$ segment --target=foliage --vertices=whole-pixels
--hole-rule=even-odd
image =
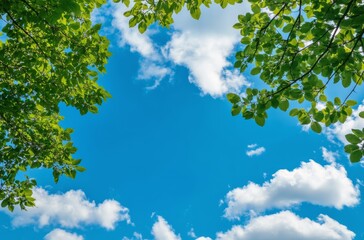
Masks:
[[[295,103],[289,114],[297,118],[302,125],[309,125],[313,131],[320,133],[323,125],[329,126],[337,122],[344,123],[352,113],[352,107],[356,105],[356,101],[348,99],[363,80],[364,68],[363,41],[364,27],[364,5],[359,1],[352,0],[328,1],[318,1],[301,0],[297,1],[250,1],[252,12],[238,18],[238,22],[233,26],[239,30],[242,36],[241,43],[245,45],[244,49],[236,53],[236,61],[235,66],[242,71],[246,70],[247,66],[252,65],[251,75],[258,75],[269,87],[265,89],[246,89],[246,96],[233,103],[233,110],[238,108],[245,119],[253,118],[260,126],[264,125],[264,120],[268,117],[267,110],[272,107],[287,111],[290,104]],[[359,133],[354,130],[354,134],[350,134],[346,137],[350,143],[356,145],[356,151],[348,151],[351,162],[358,162],[363,154],[362,141],[349,141]],[[338,97],[328,98],[326,91],[330,84],[341,84],[344,92],[348,88],[344,100]],[[309,102],[310,108],[298,107],[298,103],[306,106]],[[263,13],[261,9],[267,9]]]
[[[241,115],[246,119],[254,119],[258,125],[263,126],[268,118],[268,110],[273,108],[285,111],[290,110],[289,115],[297,118],[302,125],[309,125],[313,131],[320,133],[323,126],[329,126],[337,122],[343,123],[352,113],[352,109],[358,102],[349,99],[351,95],[363,81],[364,67],[364,45],[363,41],[364,27],[364,6],[362,1],[350,0],[339,0],[335,1],[323,0],[314,1],[310,0],[297,0],[293,1],[281,0],[250,0],[251,12],[244,15],[239,15],[238,22],[233,27],[240,30],[243,50],[237,52],[235,66],[243,73],[249,66],[251,75],[258,75],[265,84],[265,88],[248,88],[242,96],[231,93],[226,96],[232,104],[232,115]],[[178,1],[170,0],[153,2],[148,0],[144,1],[137,0],[131,9],[125,12],[124,16],[132,16],[129,23],[131,27],[138,25],[140,32],[144,32],[147,26],[156,21],[163,26],[168,26],[173,22],[172,13],[178,13],[185,4],[193,17],[198,19],[200,15],[199,7],[203,3],[207,8],[212,2],[208,0],[191,1]],[[345,147],[353,163],[359,161],[364,154],[363,139],[359,139]],[[331,100],[326,94],[326,89],[333,84],[341,84],[343,92],[347,89],[344,100],[335,95]],[[242,1],[214,0],[224,8],[227,4],[233,4]],[[350,136],[358,136],[359,131],[354,131]],[[128,5],[130,1],[124,0],[124,4]]]
[[[93,9],[107,1],[101,0],[2,0],[0,4],[0,13],[2,25],[0,47],[0,196],[1,206],[13,210],[15,205],[19,205],[22,209],[35,204],[31,189],[36,185],[35,179],[19,174],[33,168],[43,168],[52,169],[56,183],[62,174],[74,178],[77,172],[85,169],[79,165],[80,160],[72,157],[76,150],[71,141],[70,135],[73,129],[63,129],[59,124],[62,119],[59,108],[60,103],[77,108],[83,114],[90,112],[97,113],[97,105],[101,104],[109,95],[104,89],[97,85],[97,74],[105,72],[104,66],[109,55],[107,38],[98,35],[99,25],[92,26],[90,15]]]
[[[175,13],[179,13],[185,6],[191,15],[194,19],[199,19],[201,14],[201,5],[209,7],[212,2],[211,0],[179,0],[181,1],[173,0],[158,1],[150,0],[134,0],[131,9],[125,12],[123,16],[130,17],[129,26],[132,27],[138,25],[139,32],[144,33],[148,26],[155,22],[164,27],[169,27],[173,23],[173,19],[172,15]],[[222,8],[224,8],[229,4],[241,3],[243,0],[215,0],[215,3],[219,3]],[[128,7],[129,7],[131,0],[114,0],[114,2],[120,2],[120,1]]]

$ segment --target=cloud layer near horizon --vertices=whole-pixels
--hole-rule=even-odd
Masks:
[[[217,232],[215,240],[263,240],[268,239],[291,240],[309,240],[313,239],[318,240],[350,240],[355,237],[355,233],[350,230],[345,226],[326,215],[320,214],[318,217],[316,222],[308,218],[302,218],[298,216],[290,211],[282,211],[275,214],[253,217],[246,225],[236,225],[226,232]],[[158,216],[158,220],[153,226],[152,234],[156,240],[181,240],[180,236],[176,234],[171,226],[160,216]],[[204,236],[200,236],[195,240],[212,240],[212,238]]]

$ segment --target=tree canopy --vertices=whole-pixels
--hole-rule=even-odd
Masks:
[[[99,73],[105,72],[105,66],[108,55],[108,40],[98,34],[101,25],[92,25],[90,15],[93,9],[107,1],[101,0],[2,0],[0,4],[1,26],[2,24],[0,47],[0,194],[1,206],[13,210],[14,205],[18,205],[23,209],[27,206],[33,206],[32,189],[36,184],[35,179],[19,174],[33,168],[44,168],[51,169],[56,183],[62,174],[74,178],[77,171],[83,171],[79,159],[74,159],[72,155],[76,150],[71,140],[70,135],[73,130],[62,128],[59,123],[63,118],[60,114],[60,103],[75,107],[83,114],[90,112],[97,112],[97,106],[103,102],[109,95],[96,81]]]
[[[265,83],[265,87],[259,88],[247,88],[244,94],[228,93],[227,98],[232,104],[232,115],[241,115],[246,119],[254,119],[258,125],[263,126],[268,116],[268,110],[273,108],[285,111],[290,110],[289,115],[297,118],[301,125],[309,125],[313,131],[320,133],[323,126],[329,126],[337,122],[344,123],[352,111],[357,102],[350,98],[358,86],[362,84],[364,72],[364,45],[363,41],[364,27],[364,5],[362,1],[352,0],[339,0],[335,1],[325,0],[297,0],[293,1],[279,0],[267,0],[263,1],[249,0],[251,11],[244,15],[239,15],[236,23],[233,27],[240,31],[241,37],[242,50],[236,53],[236,61],[234,66],[244,72],[249,68],[252,75],[257,75]],[[134,1],[133,6],[124,15],[131,18],[129,23],[130,27],[138,25],[139,32],[144,32],[147,26],[157,21],[162,26],[168,26],[173,23],[173,14],[179,12],[185,5],[193,18],[198,19],[201,13],[200,8],[201,4],[209,8],[212,0],[190,1],[176,1],[172,0],[158,1]],[[344,149],[349,154],[351,162],[359,162],[364,154],[363,146],[364,134],[364,129],[356,129],[345,137],[349,143]],[[339,84],[346,93],[345,97],[336,96],[329,98],[326,92],[334,84]],[[243,2],[232,0],[214,0],[224,8],[228,5]],[[123,0],[124,4],[128,6],[131,1]],[[364,111],[359,115],[364,118]]]

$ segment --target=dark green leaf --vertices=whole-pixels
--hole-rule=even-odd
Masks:
[[[260,126],[264,126],[265,122],[265,118],[260,116],[255,116],[255,118],[254,119],[256,123]]]
[[[350,155],[350,161],[353,163],[359,162],[361,159],[363,155],[362,151],[360,149],[353,151]]]
[[[347,141],[353,144],[357,144],[361,142],[360,137],[359,139],[356,135],[352,134],[347,134],[346,136],[345,134],[345,139],[346,137]]]

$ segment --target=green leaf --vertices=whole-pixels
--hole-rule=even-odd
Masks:
[[[4,208],[8,206],[9,202],[9,198],[4,199],[1,203],[1,207],[3,207]]]
[[[241,113],[242,107],[238,105],[234,105],[231,110],[232,117],[233,116],[235,116]]]
[[[81,163],[81,159],[76,159],[72,161],[72,165],[77,165]]]
[[[226,96],[229,102],[233,104],[239,103],[241,100],[240,96],[234,93],[228,93]]]
[[[351,83],[351,78],[349,77],[350,78],[345,78],[345,76],[342,80],[342,86],[345,88],[349,87]]]
[[[251,43],[252,39],[248,37],[245,37],[241,39],[241,43],[243,44],[247,44]]]
[[[33,192],[32,191],[31,189],[26,189],[25,188],[24,193],[26,196],[31,196]]]
[[[352,163],[356,163],[360,161],[363,155],[362,151],[360,149],[353,151],[350,155],[350,160]]]
[[[313,117],[316,121],[321,122],[324,118],[324,114],[320,111],[316,113],[314,113]]]
[[[363,118],[364,118],[364,111],[361,111],[359,114],[360,117]]]
[[[356,135],[352,134],[347,134],[346,136],[345,134],[345,139],[346,137],[347,141],[353,144],[357,144],[361,142],[360,137],[359,139]]]
[[[260,67],[256,67],[252,69],[250,73],[253,75],[256,75],[260,73],[261,69]]]
[[[130,0],[122,0],[123,4],[127,7],[129,7],[130,3]],[[117,0],[117,2],[120,2],[120,0]],[[114,0],[114,1],[115,1],[116,0]]]
[[[321,125],[317,122],[312,122],[311,124],[311,128],[314,132],[319,133],[321,133],[322,129]]]
[[[362,139],[364,139],[364,132],[360,131],[362,130],[356,129],[352,129],[352,132],[358,137]]]
[[[299,112],[299,110],[295,108],[291,110],[289,114],[289,115],[293,117],[294,116],[296,116]]]
[[[287,110],[289,107],[289,101],[285,99],[281,101],[280,100],[279,107],[282,111],[287,111]]]
[[[79,166],[75,166],[75,169],[80,172],[83,172],[87,169],[85,167]]]
[[[192,9],[191,7],[190,13],[193,18],[197,20],[199,19],[201,15],[201,11],[200,8],[193,7]]]
[[[341,102],[340,98],[336,97],[335,96],[334,103],[336,105],[340,105],[341,103]]]
[[[325,95],[321,94],[319,98],[320,101],[322,102],[326,102],[327,101],[327,97]]]
[[[139,32],[143,34],[145,32],[147,28],[147,24],[143,21],[144,22],[140,22],[138,26],[138,28]]]
[[[243,117],[246,119],[250,119],[254,117],[254,113],[250,111],[246,110],[248,111],[244,111],[243,113]]]
[[[289,33],[291,30],[293,26],[293,24],[288,24],[281,30],[285,33]]]
[[[254,119],[256,123],[260,126],[264,126],[265,122],[265,118],[257,115]]]
[[[360,148],[359,147],[359,146],[355,144],[349,144],[345,146],[344,149],[346,153],[350,153]]]
[[[354,100],[347,100],[346,103],[346,105],[350,106],[354,106],[358,103]]]
[[[256,4],[252,4],[252,7],[251,8],[254,14],[260,13],[260,7]]]

